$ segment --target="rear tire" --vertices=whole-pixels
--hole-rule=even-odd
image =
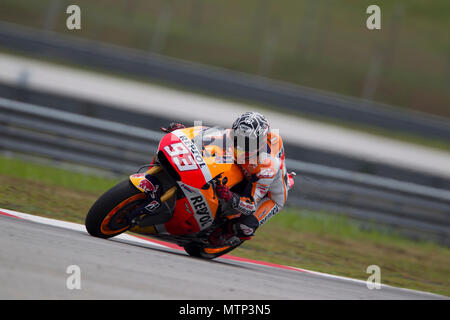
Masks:
[[[139,204],[145,199],[146,195],[136,188],[129,180],[125,180],[105,192],[93,205],[86,216],[85,223],[86,228],[89,234],[96,237],[105,238],[109,238],[122,233],[128,230],[130,226],[124,217],[127,211]]]

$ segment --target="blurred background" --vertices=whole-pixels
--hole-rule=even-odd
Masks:
[[[235,1],[170,0],[160,1],[121,0],[77,1],[82,10],[82,29],[75,32],[67,29],[65,8],[73,2],[58,0],[3,0],[1,4],[0,19],[6,21],[36,28],[108,43],[266,77],[305,86],[363,98],[404,108],[449,117],[450,113],[449,37],[450,21],[448,14],[450,4],[444,0],[435,0],[431,3],[422,0],[384,1],[382,8],[382,31],[370,31],[365,26],[367,16],[366,9],[374,1],[305,0],[261,1],[251,0],[243,2]]]
[[[196,119],[208,125],[229,126],[239,114],[249,110],[262,111],[284,139],[288,170],[297,172],[296,185],[289,195],[287,213],[275,217],[259,238],[246,246],[240,254],[273,261],[305,266],[324,272],[361,277],[359,259],[372,257],[392,270],[392,283],[416,287],[449,294],[448,270],[450,235],[450,21],[450,2],[446,0],[391,0],[382,2],[359,0],[249,0],[245,1],[167,0],[68,1],[62,0],[0,0],[0,179],[0,207],[81,222],[90,205],[104,190],[151,160],[162,135],[159,129],[176,120],[191,126]],[[373,3],[381,7],[381,30],[368,30],[366,8]],[[81,8],[81,30],[68,30],[66,23],[70,15],[65,9],[74,3]],[[114,180],[89,179],[31,165],[36,163]],[[16,186],[19,182],[32,188],[27,199],[17,196]],[[406,245],[402,239],[376,236],[366,230],[376,230],[415,241]],[[357,229],[333,217],[349,219],[358,225]],[[278,237],[280,230],[294,239],[292,243]],[[424,240],[444,247],[418,247]],[[268,238],[274,247],[266,247]]]

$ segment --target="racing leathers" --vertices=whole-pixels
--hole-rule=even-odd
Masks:
[[[285,156],[283,144],[281,137],[277,133],[269,132],[267,140],[267,146],[266,151],[258,155],[256,161],[243,161],[243,163],[235,162],[240,168],[246,178],[247,182],[244,192],[239,194],[231,192],[226,186],[218,185],[216,189],[219,197],[225,200],[228,207],[241,214],[239,217],[230,220],[225,229],[213,233],[210,241],[214,244],[218,245],[229,242],[233,237],[237,237],[241,240],[248,240],[253,236],[257,228],[263,224],[282,209],[286,202],[289,190],[293,184],[293,179],[292,175],[288,174],[285,164]]]

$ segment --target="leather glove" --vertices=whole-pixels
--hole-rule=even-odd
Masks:
[[[234,195],[233,194],[226,185],[225,185],[220,184],[216,186],[216,190],[218,197],[228,202],[232,200]]]
[[[164,132],[169,133],[175,130],[179,129],[186,128],[183,124],[174,122],[171,122],[168,128],[162,128],[164,127],[159,128]]]

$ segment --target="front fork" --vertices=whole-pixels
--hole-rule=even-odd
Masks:
[[[139,190],[147,195],[146,201],[135,209],[128,212],[127,217],[128,221],[132,224],[134,219],[143,215],[150,214],[154,213],[160,208],[161,204],[172,198],[175,194],[178,186],[174,186],[170,188],[161,195],[161,185],[156,178],[151,178],[158,174],[162,170],[162,166],[154,165],[148,170],[144,173],[133,174],[129,177],[132,184]]]

